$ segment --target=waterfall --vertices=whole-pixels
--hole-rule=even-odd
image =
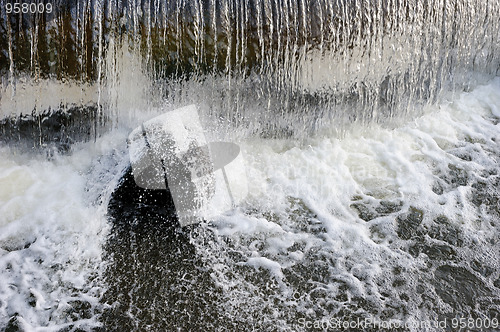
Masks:
[[[500,0],[0,0],[0,305],[0,331],[303,331],[307,330],[420,331],[498,330],[500,324]],[[194,219],[187,212],[210,205]],[[19,8],[35,12],[13,14],[14,3]]]
[[[145,104],[161,104],[166,100],[173,104],[198,103],[212,119],[224,118],[230,125],[262,133],[310,133],[320,128],[343,128],[346,123],[388,122],[414,115],[417,105],[436,102],[445,91],[470,89],[485,77],[497,76],[500,66],[500,17],[499,1],[463,0],[419,1],[411,0],[300,0],[187,0],[117,1],[110,0],[54,1],[52,13],[18,15],[6,13],[6,1],[2,0],[0,48],[0,71],[2,75],[2,116],[44,109],[35,103],[31,108],[13,107],[5,100],[14,98],[16,84],[46,81],[68,82],[86,89],[88,98],[113,119],[121,117],[116,95],[110,100],[113,79],[119,66],[113,65],[124,52],[133,56],[153,88]],[[69,103],[77,104],[85,99],[80,95]],[[36,100],[48,98],[40,92]]]

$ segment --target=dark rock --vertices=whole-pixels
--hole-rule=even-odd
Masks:
[[[211,272],[196,253],[195,247],[190,241],[197,236],[197,232],[203,232],[199,225],[182,228],[179,227],[172,198],[168,190],[145,190],[136,186],[130,168],[112,195],[108,208],[109,219],[112,224],[110,235],[104,247],[104,258],[107,262],[103,277],[106,287],[106,291],[101,300],[107,308],[99,318],[103,326],[102,331],[148,330],[163,331],[177,330],[181,328],[188,330],[214,330],[216,326],[233,324],[221,320],[217,305],[220,301],[220,292],[210,276]],[[88,314],[85,304],[76,303],[74,309],[83,317]],[[234,327],[227,329],[238,330]]]
[[[424,214],[423,211],[414,207],[410,207],[408,212],[397,217],[398,226],[397,233],[401,239],[408,240],[416,235],[416,231],[420,224],[422,223]]]
[[[403,203],[404,202],[398,201],[399,202],[384,201],[380,201],[380,204],[375,210],[382,215],[386,215],[394,213],[400,211],[402,207]]]
[[[488,277],[492,275],[495,271],[495,269],[477,260],[473,260],[470,264],[471,268],[475,271],[479,273],[485,277]]]
[[[452,307],[457,310],[463,310],[465,305],[473,309],[479,298],[490,294],[489,290],[482,280],[477,277],[465,268],[460,266],[442,265],[436,269],[434,275],[435,279],[433,281],[436,293],[440,296],[441,299]]]
[[[500,278],[499,278],[494,282],[494,286],[500,289]]]
[[[455,165],[449,163],[448,167],[450,171],[449,172],[449,178],[446,179],[448,183],[452,184],[456,186],[466,186],[468,182],[468,176],[467,171]]]
[[[356,210],[360,218],[365,221],[369,221],[377,217],[377,213],[373,210],[373,208],[366,204],[361,202],[357,202],[352,204],[351,203],[350,207]]]
[[[413,257],[417,257],[421,253],[425,254],[432,260],[445,260],[450,259],[456,256],[456,251],[451,247],[447,245],[434,245],[418,244],[413,245],[415,246],[410,247],[409,252]]]
[[[18,315],[17,313],[10,318],[4,331],[7,332],[22,332],[23,330],[21,324],[18,319]]]
[[[448,218],[444,216],[439,216],[434,219],[435,224],[431,226],[427,234],[432,238],[446,242],[452,246],[459,247],[463,246],[463,242],[462,238],[461,231],[457,226],[451,224]]]
[[[100,108],[94,105],[89,105],[85,106],[62,106],[57,109],[49,109],[38,113],[34,111],[30,114],[22,114],[18,116],[8,117],[0,120],[0,142],[6,143],[30,150],[34,149],[47,148],[54,149],[59,152],[66,152],[70,150],[72,144],[76,142],[84,142],[94,139],[103,132],[107,121]]]

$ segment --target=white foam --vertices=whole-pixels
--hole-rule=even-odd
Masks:
[[[0,266],[2,283],[0,287],[0,320],[5,323],[17,313],[17,322],[27,330],[36,330],[42,326],[50,326],[56,331],[67,324],[93,326],[99,323],[93,318],[80,324],[77,318],[69,319],[73,301],[89,302],[92,307],[97,307],[101,289],[96,280],[100,272],[102,245],[107,233],[106,207],[94,199],[100,195],[106,195],[106,186],[110,186],[108,196],[117,180],[99,184],[98,171],[89,171],[101,167],[114,177],[120,177],[120,167],[102,160],[95,166],[92,161],[100,155],[112,155],[114,147],[110,144],[119,137],[124,149],[124,136],[117,133],[94,143],[78,145],[74,154],[66,156],[56,156],[50,161],[41,155],[23,154],[5,147],[0,148],[2,159],[0,167]]]
[[[414,289],[420,278],[427,278],[425,252],[414,257],[404,250],[404,242],[397,237],[397,216],[407,214],[411,205],[424,213],[423,224],[432,226],[434,216],[444,215],[468,237],[480,244],[473,255],[486,257],[497,270],[500,264],[487,243],[496,230],[490,223],[476,221],[488,216],[470,202],[471,183],[449,185],[440,195],[432,189],[452,166],[463,170],[471,178],[481,178],[482,171],[498,170],[500,133],[498,121],[500,102],[500,78],[489,84],[451,99],[450,103],[432,107],[428,113],[400,127],[392,129],[374,125],[359,130],[353,129],[342,138],[328,136],[314,137],[304,141],[252,139],[241,143],[249,184],[249,195],[239,209],[216,218],[206,225],[216,235],[213,241],[194,241],[198,254],[212,271],[211,276],[230,301],[223,309],[240,317],[247,311],[260,312],[263,304],[278,317],[287,307],[278,303],[293,303],[295,311],[310,314],[324,310],[324,302],[341,306],[343,302],[335,297],[346,295],[353,304],[360,296],[375,308],[387,308],[388,300],[381,293],[392,291],[393,269],[402,268],[407,290]],[[69,325],[68,311],[75,300],[88,301],[96,312],[100,311],[99,297],[103,289],[93,281],[102,270],[101,252],[107,231],[106,208],[109,197],[128,163],[126,147],[127,128],[111,131],[95,142],[76,145],[72,154],[51,159],[16,152],[6,147],[0,147],[0,293],[0,320],[5,322],[16,313],[25,330],[35,330],[43,326],[56,329]],[[357,201],[375,205],[381,201],[401,203],[400,211],[364,221],[351,205]],[[410,318],[420,320],[437,318],[433,309],[419,309],[418,303],[410,299],[405,305]],[[269,274],[270,278],[255,281],[247,275],[250,270]],[[75,325],[85,327],[98,325],[97,318],[81,319]],[[459,153],[468,153],[474,160],[468,161],[459,157]],[[456,248],[465,258],[470,253],[464,248]],[[315,292],[323,292],[323,297],[315,301]],[[290,298],[294,293],[300,294],[298,299]]]
[[[433,223],[432,218],[443,215],[465,232],[465,237],[471,237],[484,244],[493,230],[486,222],[478,224],[477,220],[488,216],[470,202],[472,181],[447,188],[441,195],[434,192],[433,187],[440,178],[440,172],[449,172],[451,167],[465,170],[471,179],[481,177],[481,172],[488,169],[498,170],[500,124],[496,123],[500,101],[500,78],[487,85],[479,87],[471,93],[463,93],[450,102],[432,107],[426,114],[403,126],[393,129],[372,125],[362,130],[351,130],[345,138],[319,137],[299,142],[272,140],[252,140],[242,144],[250,187],[246,207],[236,214],[222,217],[214,222],[212,228],[221,243],[214,242],[210,248],[199,247],[199,254],[207,257],[208,261],[216,261],[214,277],[216,284],[232,285],[224,288],[229,297],[243,296],[235,307],[235,311],[252,310],[243,303],[266,302],[265,297],[287,298],[286,292],[280,295],[280,291],[245,293],[252,281],[244,278],[246,272],[236,270],[233,259],[225,256],[228,245],[242,255],[240,264],[265,269],[278,281],[282,290],[292,283],[291,279],[287,280],[285,270],[291,271],[304,265],[314,268],[322,264],[313,262],[319,255],[327,266],[321,287],[334,287],[340,279],[348,284],[350,296],[360,296],[380,307],[384,305],[380,292],[385,291],[379,280],[386,280],[394,267],[405,266],[406,285],[414,285],[426,263],[426,255],[413,257],[401,249],[404,244],[396,234],[398,222],[395,218],[413,206],[423,213],[423,224]],[[403,202],[399,213],[388,215],[380,214],[368,222],[363,221],[351,206],[357,196],[364,202]],[[403,319],[435,319],[436,312],[417,309],[417,304],[409,302],[408,307],[411,313]],[[473,161],[462,160],[454,151],[463,148],[473,156]],[[321,279],[321,275],[307,273],[307,267],[298,274]],[[314,302],[304,301],[304,311],[316,306]],[[489,263],[499,267],[498,257]],[[276,305],[275,310],[285,310]]]

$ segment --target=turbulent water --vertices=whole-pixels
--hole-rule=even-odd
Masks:
[[[215,329],[302,330],[307,322],[372,317],[381,320],[438,321],[455,317],[499,319],[500,278],[499,239],[500,224],[499,177],[500,145],[500,80],[495,80],[470,92],[456,95],[451,102],[434,106],[429,113],[393,130],[374,125],[352,128],[344,138],[318,137],[305,142],[254,138],[242,141],[251,193],[239,209],[181,233],[169,227],[162,193],[150,194],[152,199],[122,198],[111,195],[127,170],[126,131],[115,130],[90,143],[74,144],[71,153],[49,157],[3,145],[1,167],[1,258],[2,274],[0,314],[2,325],[29,330],[44,326],[51,330],[105,326],[103,330]]]
[[[5,1],[1,1],[0,74],[0,329],[8,331],[123,331],[220,330],[307,331],[311,330],[396,331],[500,330],[500,4],[496,1],[287,1],[273,0],[231,1],[97,1],[53,2],[60,5],[51,15],[7,15]],[[169,192],[139,189],[133,181],[127,147],[129,131],[151,118],[192,102],[197,105],[208,140],[232,140],[241,147],[249,188],[247,197],[236,209],[182,230],[176,226],[175,210]]]

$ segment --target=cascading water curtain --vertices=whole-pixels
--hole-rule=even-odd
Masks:
[[[500,4],[496,1],[468,0],[417,1],[369,0],[300,0],[235,0],[69,1],[53,0],[51,13],[21,14],[7,13],[5,5],[8,1],[2,0],[0,48],[0,66],[5,90],[22,76],[34,81],[48,79],[63,81],[67,80],[96,86],[93,101],[106,109],[113,108],[103,98],[108,81],[115,75],[105,61],[116,62],[121,46],[138,55],[142,69],[160,92],[157,98],[179,104],[197,102],[214,118],[224,118],[229,124],[246,127],[249,132],[284,134],[310,133],[320,127],[331,126],[342,128],[345,123],[386,122],[394,118],[403,118],[415,112],[415,104],[434,103],[443,90],[467,89],[483,78],[497,74],[500,61],[497,56],[500,46]],[[186,91],[197,91],[195,95],[186,96]],[[115,118],[119,109],[110,111]],[[16,111],[30,113],[31,109]]]

